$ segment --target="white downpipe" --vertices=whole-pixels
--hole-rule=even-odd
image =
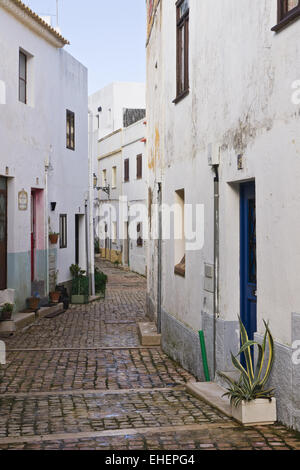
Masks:
[[[91,295],[94,296],[95,294],[95,281],[94,276],[95,268],[94,245],[94,222],[93,218],[94,198],[93,175],[93,149],[94,145],[93,120],[93,113],[89,109],[89,154],[88,158],[89,176],[89,256],[89,264],[90,262],[89,270],[91,286]]]

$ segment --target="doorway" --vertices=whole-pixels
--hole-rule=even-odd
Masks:
[[[7,179],[3,177],[0,177],[0,290],[5,290],[7,287]]]
[[[32,283],[35,279],[35,271],[36,249],[36,193],[33,189],[31,192],[31,281]]]
[[[257,269],[256,246],[256,205],[255,182],[241,184],[240,189],[240,274],[241,287],[240,285],[241,301],[240,307],[241,313],[241,319],[245,326],[250,340],[254,340],[254,334],[257,330]]]

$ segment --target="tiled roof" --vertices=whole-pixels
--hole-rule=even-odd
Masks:
[[[5,8],[5,3],[9,2],[10,3],[15,5],[33,19],[41,26],[50,33],[59,41],[65,45],[70,44],[68,40],[63,37],[56,29],[51,26],[30,8],[26,5],[20,0],[6,0],[6,2],[1,2],[0,0],[0,5],[4,6]]]

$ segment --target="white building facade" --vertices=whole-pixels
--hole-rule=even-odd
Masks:
[[[108,193],[101,188],[98,193],[97,235],[100,241],[101,256],[106,259],[127,266],[133,271],[146,276],[146,258],[147,242],[145,238],[145,229],[147,229],[147,186],[146,138],[145,140],[146,125],[145,118],[134,122],[135,116],[128,121],[124,120],[125,127],[99,140],[98,147],[98,180],[103,188],[108,188]],[[126,113],[127,117],[136,114],[133,109],[130,113]]]
[[[133,215],[138,208],[143,212],[147,211],[147,165],[145,153],[146,147],[145,90],[145,83],[115,82],[100,90],[89,97],[89,108],[93,118],[93,147],[94,173],[97,178],[97,187],[105,188],[95,192],[95,237],[100,239],[100,249],[102,257],[114,262],[120,263],[141,274],[146,276],[146,241],[143,234],[147,224],[142,219],[143,215],[139,213]]]
[[[260,342],[264,331],[263,320],[267,320],[275,340],[276,357],[271,383],[276,389],[279,421],[300,430],[300,367],[298,363],[300,332],[300,293],[298,287],[300,279],[299,213],[300,207],[299,180],[300,176],[299,99],[298,43],[300,28],[298,2],[281,2],[276,0],[234,1],[200,2],[196,0],[174,2],[170,0],[148,0],[147,79],[147,130],[149,181],[149,204],[153,207],[149,215],[148,294],[148,313],[159,322],[164,350],[200,378],[204,378],[198,334],[199,329],[205,332],[211,377],[217,377],[216,371],[232,371],[230,352],[237,353],[239,348],[238,315],[242,318],[251,336]],[[196,244],[189,236],[175,237],[174,230],[183,232],[182,220],[188,221],[188,205],[199,212],[200,227]],[[169,220],[165,211],[161,217],[155,207],[164,205],[169,208],[177,201],[181,213],[169,238],[161,236]]]
[[[85,219],[85,207],[88,194],[88,170],[87,69],[62,49],[68,42],[54,29],[34,13],[20,1],[0,0],[0,134],[1,138],[0,163],[1,209],[0,223],[1,281],[0,290],[4,296],[6,289],[13,289],[17,311],[26,307],[26,299],[35,294],[45,300],[55,284],[68,283],[71,278],[69,266],[77,261],[85,270],[86,266]],[[49,240],[49,232],[60,233],[58,243],[52,246]]]

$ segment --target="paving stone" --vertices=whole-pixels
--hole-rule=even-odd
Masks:
[[[263,427],[243,427],[202,401],[186,392],[184,384],[195,379],[158,348],[143,348],[139,342],[137,324],[148,321],[145,312],[146,280],[142,277],[115,267],[109,263],[101,261],[98,265],[108,275],[109,281],[105,298],[88,305],[73,306],[61,316],[50,319],[39,318],[33,324],[6,340],[8,363],[0,370],[0,449],[15,450],[81,450],[88,449],[111,450],[226,450],[230,449],[247,450],[273,450],[300,449],[300,435],[279,425]]]

